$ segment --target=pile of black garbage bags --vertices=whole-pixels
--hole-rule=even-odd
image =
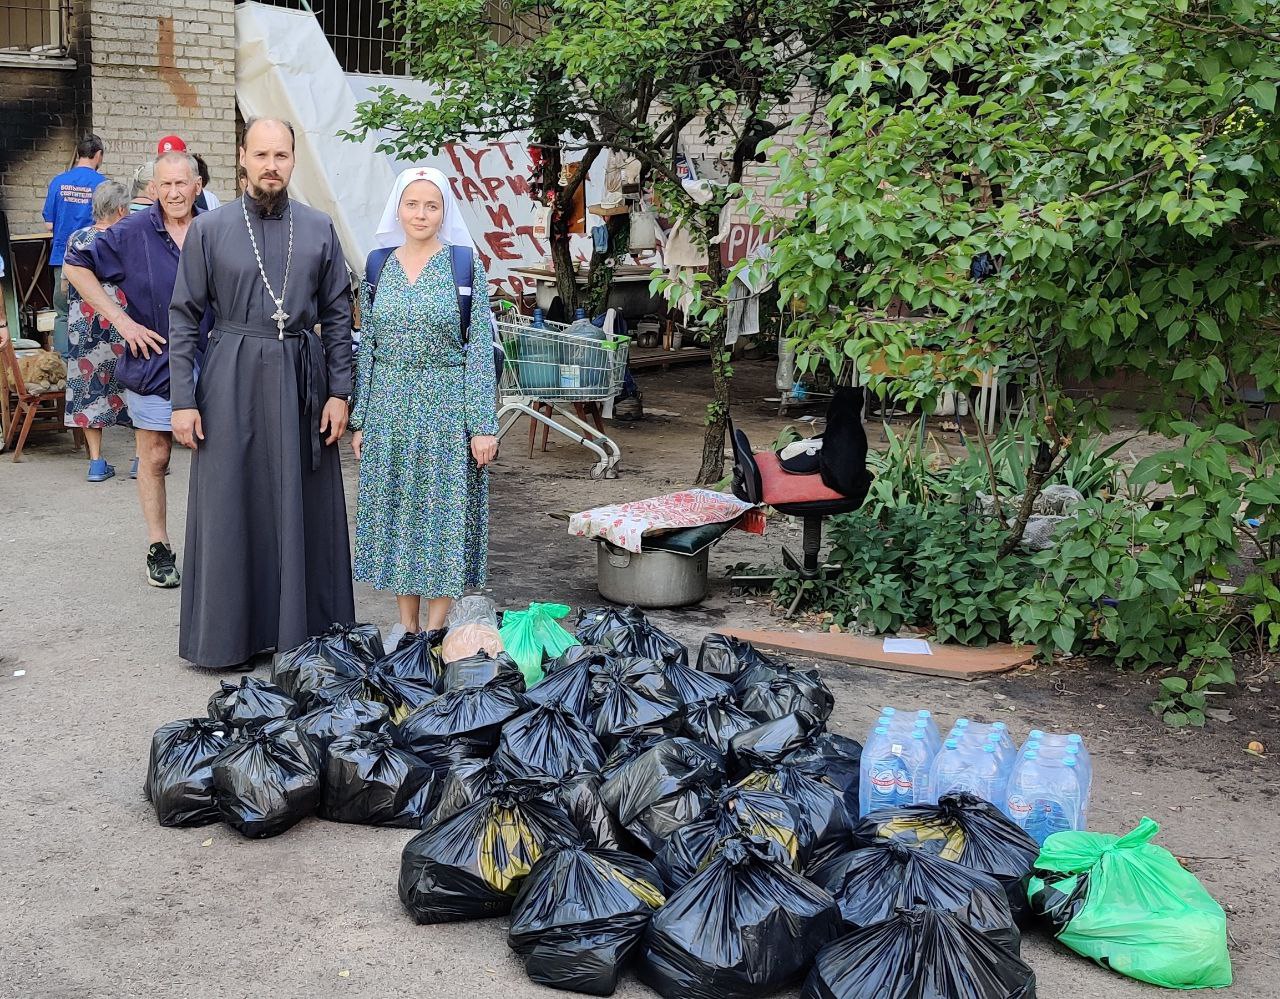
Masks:
[[[538,984],[594,995],[610,995],[625,965],[666,999],[757,997],[803,980],[806,999],[1033,999],[1035,974],[1018,957],[1026,881],[1037,854],[1035,843],[987,803],[969,795],[858,817],[860,744],[825,729],[834,697],[816,672],[793,668],[732,637],[707,635],[692,666],[687,648],[632,609],[596,608],[581,613],[576,646],[544,666],[545,678],[530,689],[512,659],[482,654],[443,667],[438,632],[409,637],[387,655],[375,627],[342,625],[274,658],[270,683],[248,676],[213,693],[206,716],[163,725],[154,735],[146,789],[162,825],[188,826],[223,820],[247,837],[277,836],[305,817],[418,829],[402,850],[399,897],[417,923],[510,916],[509,943]]]

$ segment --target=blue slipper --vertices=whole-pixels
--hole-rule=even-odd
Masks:
[[[92,482],[101,482],[106,480],[115,475],[115,469],[103,459],[90,460],[87,481]]]

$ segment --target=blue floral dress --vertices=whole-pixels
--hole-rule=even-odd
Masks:
[[[486,277],[477,257],[474,270],[472,312],[466,348],[461,344],[459,313],[448,248],[436,253],[411,285],[395,253],[386,260],[372,304],[367,281],[361,285],[362,333],[357,359],[356,398],[350,426],[365,433],[359,471],[353,577],[398,594],[453,598],[484,584],[487,571],[488,525],[488,473],[478,468],[470,455],[470,437],[496,434],[496,394]]]
[[[66,426],[84,429],[101,429],[117,425],[131,426],[122,388],[115,379],[116,363],[125,350],[123,339],[109,322],[99,316],[68,282],[68,340],[67,373],[64,422]],[[77,231],[68,240],[68,250],[88,248],[101,231],[91,226]],[[124,308],[126,296],[114,285],[105,281],[102,288]]]

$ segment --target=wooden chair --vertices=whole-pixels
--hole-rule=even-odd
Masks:
[[[13,343],[9,341],[5,344],[0,361],[0,378],[7,382],[2,389],[7,401],[11,395],[17,400],[5,423],[5,446],[13,450],[13,462],[19,461],[29,433],[33,428],[67,430],[63,423],[65,408],[65,379],[63,386],[53,390],[38,392],[31,391],[25,381]]]

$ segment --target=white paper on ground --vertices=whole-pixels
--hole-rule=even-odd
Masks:
[[[929,642],[923,639],[909,638],[890,638],[886,637],[883,641],[883,651],[887,653],[917,655],[933,655]]]

